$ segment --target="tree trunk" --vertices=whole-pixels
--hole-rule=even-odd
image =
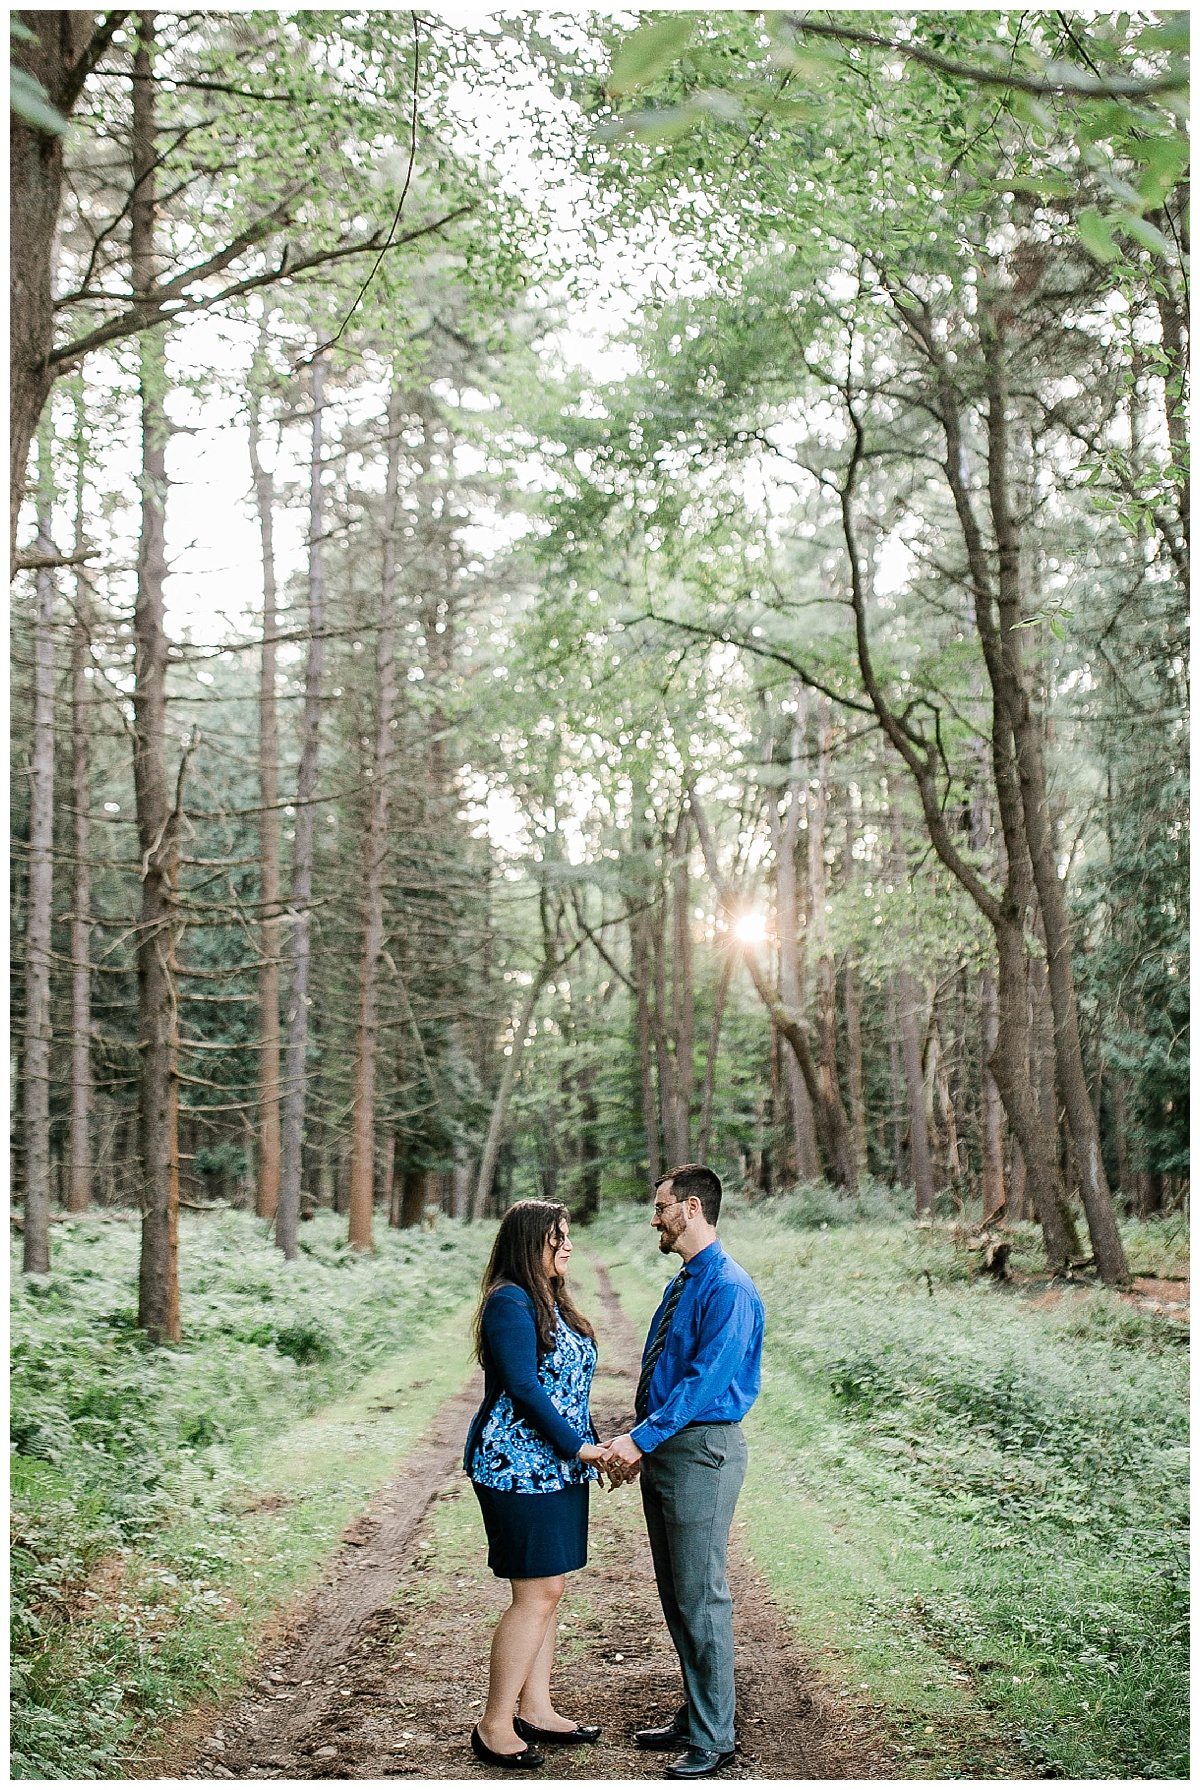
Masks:
[[[1025,1164],[1018,1145],[1012,1140],[1005,1212],[1006,1220],[1011,1223],[1023,1222],[1032,1215],[1027,1209],[1028,1203],[1026,1195],[1027,1179]]]
[[[1186,304],[1181,305],[1173,289],[1174,281],[1170,274],[1159,273],[1152,283],[1160,322],[1161,348],[1166,364],[1164,395],[1176,499],[1176,514],[1180,547],[1174,556],[1183,588],[1187,589],[1190,566],[1190,454],[1188,378],[1190,332]]]
[[[960,1190],[965,1180],[958,1128],[958,1118],[951,1090],[946,1056],[938,1020],[935,1000],[926,1046],[926,1061],[927,1121],[932,1118],[930,1107],[935,1098],[940,1114],[940,1127],[932,1127],[944,1134],[943,1184],[955,1189],[958,1208],[962,1206]]]
[[[816,710],[817,756],[817,787],[809,804],[808,847],[808,922],[806,949],[814,971],[814,1029],[818,1045],[821,1082],[827,1101],[841,1104],[836,1047],[836,986],[835,967],[829,945],[826,917],[827,881],[825,858],[826,825],[829,797],[829,771],[832,728],[828,698],[820,697]],[[804,716],[806,706],[802,699],[798,714]]]
[[[865,452],[865,431],[852,405],[847,406],[854,448],[842,487],[843,534],[848,558],[857,655],[863,685],[882,728],[914,779],[931,845],[993,928],[997,950],[998,1029],[991,1069],[1024,1159],[1044,1234],[1048,1261],[1053,1269],[1067,1262],[1071,1228],[1053,1158],[1037,1110],[1029,1075],[1025,985],[1026,975],[1025,926],[1032,907],[1033,885],[1002,661],[993,617],[990,561],[974,511],[965,469],[968,465],[959,412],[959,397],[939,348],[918,330],[917,337],[935,369],[938,407],[945,438],[944,472],[962,532],[970,576],[969,599],[983,649],[991,690],[991,768],[1005,850],[1006,884],[997,894],[959,850],[949,829],[939,788],[940,758],[924,737],[891,709],[875,672],[869,641],[863,559],[858,545],[854,514],[856,483]]]
[[[934,1210],[934,1191],[927,1124],[922,1052],[921,1010],[923,998],[916,979],[907,968],[901,967],[896,972],[897,1015],[907,1103],[910,1171],[915,1192],[917,1217],[932,1218]],[[894,798],[889,800],[893,874],[898,884],[907,884],[908,876],[901,818]]]
[[[856,1155],[860,1173],[865,1173],[867,1165],[867,1140],[863,1069],[863,1048],[861,1022],[862,998],[855,966],[848,956],[843,971],[843,980],[847,1041],[847,1077],[850,1099],[850,1117]]]
[[[469,1217],[472,1180],[469,1161],[466,1157],[456,1155],[453,1173],[451,1214],[457,1221],[465,1221]]]
[[[382,1204],[389,1227],[399,1227],[399,1214],[397,1194],[397,1182],[399,1178],[396,1172],[397,1140],[395,1132],[389,1130],[383,1147]]]
[[[710,1141],[719,1047],[724,1013],[733,967],[732,951],[725,951],[715,993],[709,1033],[702,1097],[697,1159],[702,1163],[706,1162]]]
[[[904,1147],[905,1128],[903,1117],[907,1102],[902,1076],[899,1043],[899,1007],[896,979],[893,975],[888,979],[887,1028],[894,1178],[897,1186],[904,1185],[906,1181]]]
[[[51,954],[55,741],[54,585],[51,571],[42,568],[36,575],[33,641],[34,675],[32,731],[29,772],[30,816],[26,937],[23,1108],[25,1159],[23,1270],[27,1273],[48,1273],[50,1268],[49,1230],[51,1199],[50,1127],[51,1011]],[[43,429],[39,443],[38,553],[48,557],[54,552],[51,530],[52,491],[49,429]]]
[[[249,449],[261,541],[263,590],[262,643],[259,700],[259,845],[261,916],[258,983],[258,1103],[256,1211],[260,1218],[274,1219],[278,1206],[280,1183],[280,893],[279,743],[276,686],[276,577],[273,532],[274,510],[274,479],[261,462],[261,392],[254,390],[250,414]],[[260,336],[260,357],[265,358],[263,340]]]
[[[559,1159],[556,1120],[556,1106],[548,1101],[541,1114],[541,1127],[544,1138],[544,1149],[540,1152],[539,1177],[541,1188],[541,1197],[548,1202],[558,1201]]]
[[[384,878],[395,742],[393,728],[397,699],[396,639],[396,543],[399,490],[401,408],[399,390],[393,386],[387,412],[388,451],[383,531],[383,555],[376,653],[377,717],[365,852],[364,921],[352,1123],[353,1133],[349,1222],[349,1243],[357,1251],[372,1249],[377,1032],[378,969],[384,934]]]
[[[1003,1133],[1003,1107],[990,1064],[996,1044],[998,1021],[995,973],[990,966],[979,973],[978,1024],[980,1042],[979,1091],[981,1178],[981,1226],[985,1226],[1000,1216],[1017,1219],[1023,1212],[1007,1204],[1015,1189],[1005,1189]],[[994,833],[989,805],[983,788],[986,775],[986,748],[981,740],[976,751],[980,776],[971,807],[971,841],[975,850],[982,853],[993,847]],[[1022,1195],[1025,1168],[1022,1158]]]
[[[774,796],[767,804],[775,859],[776,908],[780,950],[780,999],[785,1007],[797,1013],[803,1012],[802,980],[800,966],[799,925],[800,919],[796,872],[796,855],[800,813],[806,799],[801,757],[802,735],[798,725],[792,729],[790,748],[792,775],[789,780],[787,813],[781,824]],[[789,1049],[786,1056],[788,1087],[798,1181],[814,1181],[821,1178],[814,1125],[812,1101],[794,1052]]]
[[[316,1153],[315,1179],[316,1185],[316,1204],[319,1209],[332,1210],[336,1208],[336,1192],[334,1166],[332,1158],[332,1147],[327,1137],[322,1142]],[[310,1188],[313,1177],[312,1167],[310,1163]]]
[[[1027,1194],[1031,1196],[1044,1237],[1048,1263],[1053,1271],[1062,1268],[1078,1251],[1078,1241],[1052,1152],[1053,1133],[1045,1126],[1029,1076],[1028,1039],[1027,955],[1023,928],[1011,909],[1004,924],[997,929],[997,1034],[989,1065],[1025,1164]]]
[[[583,1223],[590,1223],[600,1212],[601,1160],[597,1131],[599,1116],[595,1093],[595,1070],[589,1063],[579,1075],[580,1111],[580,1179],[581,1197],[577,1214]]]
[[[137,957],[139,996],[139,1148],[141,1160],[143,1225],[139,1284],[139,1323],[156,1342],[179,1340],[178,1233],[178,1001],[175,971],[178,814],[173,810],[166,765],[166,691],[168,647],[164,623],[166,456],[168,428],[162,399],[167,383],[164,340],[157,332],[147,332],[139,342],[143,456],[142,517],[135,616],[134,770],[142,887]],[[139,14],[134,69],[132,146],[134,193],[130,208],[134,294],[146,293],[155,282],[157,126],[153,61],[155,14]]]
[[[1119,1072],[1112,1077],[1114,1127],[1117,1163],[1118,1188],[1126,1204],[1127,1211],[1133,1212],[1135,1201],[1135,1182],[1131,1167],[1129,1148],[1129,1120],[1128,1081],[1126,1076]]]
[[[1036,1087],[1039,1108],[1048,1138],[1056,1138],[1059,1132],[1060,1102],[1058,1093],[1054,1041],[1053,1015],[1048,987],[1045,957],[1030,957],[1028,969],[1029,1045],[1031,1069]]]
[[[47,134],[13,116],[10,120],[10,553],[14,548],[17,517],[24,492],[29,449],[54,378],[47,363],[54,336],[54,248],[63,179],[63,136]],[[82,88],[94,32],[99,38],[94,11],[29,11],[15,14],[37,41],[14,45],[14,59],[45,88],[53,105],[68,118]]]
[[[681,1141],[678,1128],[679,1108],[677,1065],[666,1030],[667,999],[666,990],[666,920],[665,900],[660,894],[646,919],[653,975],[653,1002],[649,1010],[657,1063],[659,1100],[664,1148],[669,1168],[687,1161],[687,1154],[680,1154]]]
[[[675,1053],[675,1138],[676,1164],[691,1161],[691,1113],[694,1085],[694,1004],[692,936],[688,858],[690,846],[691,816],[685,809],[679,821],[673,846],[672,879],[673,942],[672,959],[672,1025]]]
[[[492,1189],[503,1129],[517,1075],[525,1039],[541,992],[554,971],[555,965],[550,958],[546,957],[527,993],[515,1026],[510,1054],[505,1058],[500,1084],[494,1101],[470,1214],[473,1222],[482,1218],[484,1205]]]
[[[858,1185],[853,1142],[845,1112],[836,1083],[831,1089],[823,1085],[810,1045],[809,1028],[799,1012],[785,1008],[762,969],[752,947],[747,949],[746,962],[751,978],[773,1024],[785,1038],[800,1067],[812,1104],[818,1131],[818,1141],[834,1184],[854,1193]],[[714,842],[694,789],[689,790],[690,804],[700,838],[707,869],[722,908],[731,923],[736,917],[735,905],[721,875]]]
[[[1128,1282],[1128,1270],[1102,1160],[1099,1130],[1088,1092],[1082,1056],[1072,963],[1073,941],[1053,843],[1041,732],[1032,708],[1021,659],[1023,619],[1021,549],[1010,493],[1007,365],[1001,336],[991,329],[986,340],[989,503],[998,552],[996,596],[999,621],[997,659],[1015,747],[1028,850],[1046,937],[1048,977],[1053,1011],[1058,1078],[1080,1174],[1080,1189],[1098,1271],[1108,1285]]]
[[[921,1045],[920,1014],[922,999],[918,983],[909,971],[901,969],[897,971],[897,1013],[907,1104],[910,1171],[916,1198],[917,1217],[932,1218],[934,1210],[934,1193],[927,1126]]]
[[[998,1025],[995,977],[989,967],[979,977],[979,1023],[981,1048],[980,1081],[981,1213],[981,1225],[986,1226],[1006,1211],[1006,1201],[1003,1161],[1002,1109],[999,1094],[989,1064],[995,1048]]]
[[[315,797],[318,771],[325,642],[325,598],[323,552],[322,430],[323,426],[324,362],[320,355],[312,364],[312,415],[309,544],[309,584],[308,653],[297,784],[293,858],[288,913],[291,930],[291,981],[287,1009],[281,1144],[281,1176],[275,1240],[289,1262],[297,1254],[303,1143],[306,1110],[309,986],[315,830]]]
[[[641,913],[630,922],[631,960],[636,990],[639,1077],[643,1123],[646,1139],[648,1174],[651,1185],[655,1184],[663,1172],[658,1115],[652,1058],[652,1030],[650,1012],[650,975],[646,915]]]
[[[90,884],[90,746],[91,688],[86,674],[91,665],[91,611],[85,573],[76,577],[76,612],[72,650],[72,820],[73,880],[70,935],[71,977],[71,1047],[67,1209],[75,1213],[87,1210],[91,1201],[92,1163],[91,1130],[92,1086],[91,1049]],[[83,550],[83,416],[79,416],[80,439],[76,510],[75,551]]]
[[[790,1059],[792,1052],[784,1052],[778,1031],[773,1028],[771,1033],[770,1070],[771,1160],[777,1167],[778,1178],[781,1184],[787,1177],[788,1155],[785,1141],[789,1116],[787,1112],[781,1058],[786,1054]]]
[[[427,1168],[405,1168],[402,1180],[402,1192],[400,1222],[400,1228],[417,1228],[422,1222],[424,1217],[430,1173]]]

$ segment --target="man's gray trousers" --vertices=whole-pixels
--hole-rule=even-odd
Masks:
[[[643,1505],[659,1595],[668,1628],[680,1662],[688,1711],[689,1743],[721,1754],[733,1752],[735,1704],[732,1602],[726,1578],[727,1543],[733,1515],[746,1470],[747,1448],[739,1423],[684,1428],[643,1457],[640,1474]]]

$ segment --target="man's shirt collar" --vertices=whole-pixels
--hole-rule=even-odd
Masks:
[[[684,1266],[689,1279],[696,1278],[717,1262],[724,1254],[719,1239],[715,1239],[712,1243],[694,1255]]]

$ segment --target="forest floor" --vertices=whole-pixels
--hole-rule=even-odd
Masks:
[[[141,1766],[140,1776],[180,1775],[191,1778],[379,1779],[403,1776],[454,1779],[505,1775],[474,1761],[468,1735],[482,1705],[491,1629],[505,1602],[505,1586],[481,1573],[479,1519],[458,1462],[469,1416],[480,1394],[474,1378],[442,1411],[422,1445],[344,1538],[327,1581],[265,1654],[242,1701],[222,1711],[198,1712]],[[679,1699],[677,1667],[659,1607],[636,1491],[593,1495],[589,1568],[569,1585],[560,1628],[558,1684],[563,1712],[602,1726],[602,1741],[592,1749],[561,1749],[542,1776],[564,1779],[659,1778],[664,1756],[637,1751],[631,1732],[669,1718]],[[815,1662],[801,1656],[736,1526],[731,1549],[739,1693],[739,1754],[726,1776],[769,1779],[888,1778],[897,1770],[880,1712],[868,1699],[852,1702]],[[629,1424],[640,1342],[601,1264],[592,1260],[602,1317],[599,1329],[603,1366],[595,1384],[593,1408],[600,1433],[613,1434]]]
[[[801,1195],[761,1212],[730,1204],[726,1245],[753,1275],[769,1310],[762,1394],[747,1421],[751,1464],[730,1543],[739,1690],[739,1755],[725,1776],[771,1779],[1187,1778],[1186,1340],[1188,1255],[1183,1221],[1128,1227],[1132,1291],[1050,1281],[1039,1268],[1036,1234],[1014,1231],[1013,1279],[998,1285],[974,1270],[970,1237],[955,1227],[833,1222]],[[245,1564],[283,1573],[261,1621],[241,1623],[254,1663],[194,1689],[123,1771],[140,1779],[473,1779],[505,1775],[475,1762],[468,1741],[485,1693],[488,1642],[507,1589],[487,1573],[481,1520],[459,1460],[478,1392],[463,1306],[409,1358],[378,1366],[352,1397],[311,1417],[273,1445],[239,1497]],[[589,1568],[571,1578],[561,1614],[557,1682],[563,1714],[603,1726],[596,1748],[559,1751],[540,1775],[552,1781],[657,1778],[664,1758],[632,1748],[632,1731],[667,1717],[679,1701],[678,1671],[657,1602],[636,1488],[593,1496]],[[642,1213],[614,1207],[579,1237],[571,1274],[601,1342],[593,1408],[602,1435],[628,1427],[640,1344],[665,1276]],[[363,1449],[376,1475],[310,1552],[303,1571],[287,1568],[290,1531],[303,1522],[307,1483],[341,1475]]]

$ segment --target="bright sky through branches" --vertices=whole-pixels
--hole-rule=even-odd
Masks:
[[[517,61],[511,39],[497,48],[490,37],[500,13],[476,7],[444,7],[435,16],[479,38],[472,56],[482,78],[455,82],[450,95],[454,146],[466,158],[489,162],[504,189],[520,193],[543,234],[531,248],[552,266],[573,268],[575,291],[569,294],[562,283],[541,290],[563,320],[543,337],[541,353],[604,381],[632,368],[632,352],[613,340],[634,320],[638,300],[674,253],[665,233],[640,280],[632,279],[630,257],[619,241],[588,251],[580,221],[589,203],[587,183],[567,166],[566,143],[576,125],[571,108]],[[181,429],[168,450],[172,488],[168,514],[168,628],[212,645],[248,630],[261,598],[260,544],[251,504],[247,428],[230,399],[209,385],[214,366],[228,373],[249,365],[254,339],[253,326],[213,316],[197,319],[172,337],[169,351],[177,378],[171,418]],[[307,432],[299,425],[283,433],[274,468],[278,483],[293,485],[293,505],[279,504],[275,547],[281,587],[304,566]],[[578,55],[594,54],[580,15],[546,13],[540,25]],[[563,136],[564,156],[556,163],[533,154],[534,129],[549,116]],[[490,517],[481,517],[472,548],[485,556],[507,546],[510,535]],[[387,398],[381,387],[358,389],[352,402],[358,415],[382,414]],[[636,15],[601,7],[590,11],[632,23]],[[336,396],[330,406],[333,424],[341,407]],[[269,430],[263,453],[270,453],[274,434]]]

